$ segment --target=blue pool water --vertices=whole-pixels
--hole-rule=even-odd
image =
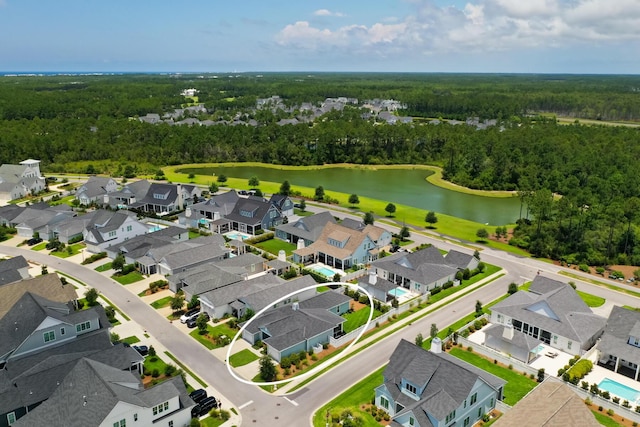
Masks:
[[[231,233],[227,233],[226,236],[227,237],[233,240],[238,240],[242,241],[248,238],[248,236],[241,233],[233,232]]]
[[[397,287],[393,289],[388,293],[396,297],[399,297],[404,295],[408,293],[409,292],[405,289],[400,287]]]
[[[633,403],[637,401],[640,397],[640,393],[639,391],[625,385],[617,382],[608,378],[604,378],[598,385],[599,389],[609,391],[610,393],[620,397]]]
[[[544,350],[544,346],[541,344],[532,350],[533,353],[538,354]]]
[[[336,272],[328,268],[321,266],[315,266],[311,269],[323,275],[328,278],[333,278]]]

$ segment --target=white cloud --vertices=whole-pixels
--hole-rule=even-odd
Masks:
[[[315,17],[316,16],[329,16],[342,17],[346,16],[343,13],[339,12],[333,12],[327,9],[319,9],[314,12]]]
[[[451,6],[438,6],[431,0],[412,0],[413,13],[394,19],[381,17],[380,22],[368,25],[356,22],[340,27],[318,28],[303,20],[286,26],[275,36],[279,45],[314,50],[341,49],[344,54],[389,54],[414,55],[442,52],[467,52],[472,51],[477,53],[543,47],[588,46],[593,43],[640,42],[640,0],[469,0],[463,8]],[[335,12],[322,8],[313,13],[317,16],[340,16]],[[629,47],[631,53],[638,45]]]

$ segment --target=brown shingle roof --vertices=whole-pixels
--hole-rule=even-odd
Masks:
[[[317,241],[305,248],[293,252],[299,255],[303,256],[319,252],[325,253],[339,259],[345,259],[352,255],[368,235],[366,233],[348,228],[334,223],[327,223],[321,233]],[[329,244],[329,238],[342,242],[346,242],[342,248]]]
[[[0,318],[2,318],[25,293],[29,292],[55,302],[66,303],[77,300],[77,294],[74,288],[71,284],[63,285],[56,273],[38,276],[34,278],[0,286]]]

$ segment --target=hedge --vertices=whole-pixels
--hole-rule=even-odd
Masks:
[[[577,382],[586,376],[593,368],[593,364],[590,360],[582,359],[573,365],[566,373],[568,376],[568,381],[577,384]]]
[[[274,233],[270,232],[269,233],[265,233],[260,235],[256,235],[255,237],[249,238],[245,240],[245,243],[251,244],[255,244],[269,240],[273,239],[274,237]]]

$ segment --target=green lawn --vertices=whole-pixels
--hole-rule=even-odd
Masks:
[[[249,349],[244,349],[230,356],[229,363],[233,368],[246,365],[254,361],[259,359],[259,357]]]
[[[538,384],[522,373],[499,366],[486,359],[464,349],[457,347],[451,349],[450,354],[473,365],[505,380],[507,383],[504,388],[504,402],[509,405],[513,406],[519,401]]]
[[[443,290],[436,294],[429,297],[429,302],[434,303],[443,299],[454,293],[455,293],[501,270],[501,268],[497,266],[489,264],[485,264],[485,268],[484,272],[476,275],[467,280],[464,280],[461,285],[448,288]]]
[[[592,412],[598,422],[599,423],[604,426],[609,427],[622,427],[622,425],[618,423],[614,420],[605,414],[601,412],[592,410]]]
[[[130,344],[131,345],[140,342],[140,340],[138,337],[134,336],[129,336],[131,337],[127,337],[121,340],[124,343]]]
[[[203,427],[219,427],[226,422],[219,418],[213,418],[209,416],[199,421],[200,422],[200,426]]]
[[[350,313],[346,313],[341,316],[347,320],[343,324],[343,329],[346,334],[352,331],[365,324],[369,315],[370,309],[368,306],[356,311]],[[375,319],[383,313],[378,310],[374,310],[373,319]]]
[[[611,284],[600,281],[586,277],[581,276],[573,273],[564,271],[560,271],[558,274],[573,278],[590,283],[607,288],[613,290],[617,292],[624,293],[636,297],[640,298],[640,292],[621,287]]]
[[[287,256],[291,255],[292,251],[296,249],[297,246],[295,244],[289,243],[279,239],[275,238],[268,240],[253,245],[259,248],[277,256],[280,250],[284,250]]]
[[[604,298],[587,293],[579,291],[577,291],[578,294],[589,307],[599,307],[603,305],[606,301]]]
[[[49,202],[50,206],[54,206],[62,204],[66,204],[70,206],[73,206],[73,200],[75,199],[75,195],[71,195],[62,198],[56,201],[51,201]]]
[[[171,296],[167,296],[155,301],[149,304],[153,307],[153,308],[157,310],[158,309],[169,306],[171,302],[172,298]]]
[[[150,373],[153,372],[154,369],[158,369],[160,375],[163,375],[166,367],[167,363],[163,361],[163,360],[156,356],[155,359],[157,360],[153,361],[152,362],[153,357],[149,356],[145,357],[144,364],[144,369]]]
[[[140,272],[136,271],[133,271],[123,276],[115,274],[110,277],[123,285],[127,285],[144,279],[144,278]]]
[[[307,211],[303,211],[298,208],[294,208],[294,214],[300,216],[300,217],[304,217],[313,215],[313,212]]]
[[[39,251],[45,249],[47,244],[47,242],[42,242],[32,247],[31,249],[35,251]]]
[[[194,239],[200,237],[201,237],[200,233],[193,231],[189,230],[188,233],[189,239]]]
[[[66,258],[75,255],[79,254],[81,250],[85,247],[85,243],[77,243],[75,244],[69,245],[64,248],[61,252],[55,251],[51,252],[50,255],[56,256],[60,258]],[[71,248],[71,252],[69,252],[67,248]]]
[[[95,271],[102,272],[112,269],[112,262],[108,262],[95,268],[94,269]]]
[[[231,339],[236,335],[238,331],[229,327],[226,323],[224,323],[214,327],[209,324],[207,326],[209,336],[215,336],[225,335]],[[196,327],[189,335],[196,339],[199,342],[209,349],[219,348],[220,346],[214,343],[205,336],[200,334],[198,329]]]
[[[373,389],[382,384],[383,378],[382,373],[386,365],[377,370],[344,392],[323,406],[316,411],[313,417],[313,427],[325,427],[327,410],[331,414],[339,414],[346,409],[351,410],[354,416],[362,418],[365,426],[381,426],[370,414],[361,410],[361,405],[370,403],[375,394]]]

